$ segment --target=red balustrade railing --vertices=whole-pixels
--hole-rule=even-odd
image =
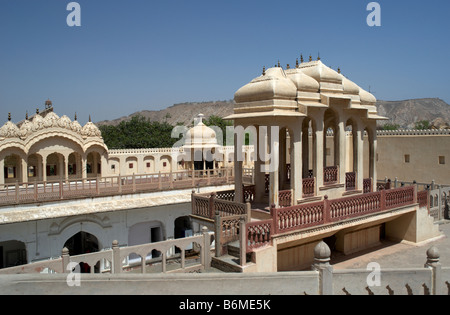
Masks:
[[[306,178],[302,180],[303,182],[303,198],[315,196],[315,178],[313,177],[311,178]]]
[[[417,202],[418,202],[420,207],[425,207],[429,208],[429,192],[428,190],[424,190],[417,193]]]
[[[272,208],[271,211],[272,217],[274,221],[274,234],[278,234],[288,232],[322,224],[325,222],[324,207],[324,202],[315,202],[317,203],[312,203],[300,205],[284,208]]]
[[[273,220],[268,220],[264,221],[260,221],[247,223],[246,226],[247,233],[246,234],[246,251],[247,253],[251,252],[256,249],[263,247],[272,243],[272,234],[274,230],[273,227]]]
[[[324,170],[324,185],[330,185],[334,184],[338,182],[338,167],[336,166],[331,166],[329,167],[325,167]]]
[[[345,185],[346,191],[352,191],[356,189],[356,173],[354,172],[347,172],[345,178]]]
[[[282,207],[288,207],[292,206],[292,191],[290,190],[282,190],[284,191],[279,191],[279,206]]]

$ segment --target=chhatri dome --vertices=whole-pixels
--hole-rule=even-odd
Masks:
[[[284,69],[278,65],[272,68],[264,69],[262,75],[254,79],[239,89],[235,94],[235,101],[234,114],[225,119],[234,119],[256,117],[293,116],[303,116],[308,115],[308,108],[315,107],[330,107],[331,99],[345,101],[349,109],[358,109],[365,113],[366,118],[378,120],[386,118],[378,116],[375,97],[341,74],[340,70],[336,71],[327,66],[319,59],[313,61],[310,56],[310,61],[297,63],[295,68]]]
[[[184,149],[191,149],[214,148],[219,147],[217,140],[216,133],[213,129],[207,126],[203,123],[204,115],[200,113],[194,121],[194,127],[188,130],[185,136],[185,140]]]

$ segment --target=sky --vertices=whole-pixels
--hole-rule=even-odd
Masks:
[[[367,22],[369,0],[296,1],[280,0],[163,0],[79,0],[81,25],[70,27],[67,23],[69,0],[0,0],[0,124],[6,122],[10,111],[14,122],[23,120],[27,111],[32,115],[38,107],[42,110],[47,99],[52,100],[55,113],[73,118],[76,112],[80,123],[85,123],[91,114],[93,122],[114,119],[142,110],[160,110],[177,103],[233,99],[237,90],[262,73],[262,67],[271,67],[280,61],[281,66],[294,65],[301,53],[306,59],[320,55],[322,62],[334,69],[340,68],[343,74],[363,88],[371,91],[379,100],[397,100],[434,97],[440,98],[450,104],[450,58],[450,0],[413,0],[377,1],[381,9],[381,26],[370,27]]]

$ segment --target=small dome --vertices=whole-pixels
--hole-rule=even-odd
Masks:
[[[342,77],[342,82],[344,95],[345,94],[359,95],[360,93],[360,87],[356,84],[350,80],[345,77],[341,75]]]
[[[266,70],[265,75],[260,76],[238,90],[235,94],[235,99],[236,103],[250,102],[277,99],[283,99],[294,100],[297,95],[297,88],[293,82],[288,79],[282,68],[277,67]]]
[[[101,133],[99,129],[95,124],[90,121],[82,128],[81,133],[83,137],[101,137]]]
[[[360,88],[359,94],[360,96],[362,106],[363,105],[376,105],[376,98],[370,93]]]
[[[324,64],[320,61],[313,61],[306,63],[300,64],[300,69],[307,75],[313,78],[318,82],[327,82],[341,84],[342,82],[342,76],[337,72],[330,68]]]
[[[68,116],[64,115],[59,119],[58,123],[59,127],[69,129],[71,129],[71,125],[72,121],[71,120]]]
[[[34,129],[34,123],[26,119],[22,124],[20,128],[20,136],[23,138],[25,138],[29,136],[29,135],[33,133]]]
[[[290,70],[286,70],[286,74],[289,79],[296,85],[298,91],[305,92],[315,92],[315,93],[319,92],[320,86],[318,82],[316,80],[302,72],[300,69],[288,69]]]
[[[34,126],[34,130],[40,130],[44,128],[44,119],[40,114],[36,114],[33,118],[33,120],[32,121]]]
[[[59,119],[60,119],[58,115],[57,114],[53,112],[50,112],[45,116],[44,121],[44,127],[48,128],[53,127],[57,127],[58,125]]]
[[[76,119],[75,121],[71,122],[70,127],[71,130],[77,133],[81,134],[82,128],[82,127]]]
[[[20,131],[18,127],[13,123],[11,121],[7,121],[0,129],[0,137],[7,138],[15,138],[20,136]]]
[[[216,135],[216,132],[211,128],[205,125],[203,122],[204,115],[198,114],[196,121],[196,125],[192,128],[188,130],[185,136],[185,146],[190,147],[214,147],[218,146]]]

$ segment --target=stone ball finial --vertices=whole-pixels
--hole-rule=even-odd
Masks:
[[[428,249],[427,253],[427,257],[429,261],[435,262],[439,261],[440,257],[440,254],[438,248],[436,246],[432,246],[432,247]]]
[[[331,251],[328,245],[323,241],[322,241],[315,247],[314,252],[314,256],[316,261],[321,262],[328,262],[330,259],[331,255]]]
[[[69,255],[69,249],[66,247],[65,246],[62,250],[62,255],[64,256]]]

